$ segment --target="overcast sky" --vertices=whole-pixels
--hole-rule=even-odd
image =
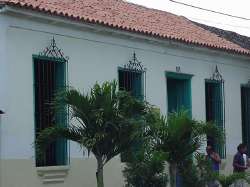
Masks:
[[[228,30],[234,31],[244,35],[250,36],[250,21],[238,19],[209,12],[196,9],[175,3],[168,0],[127,0],[127,1],[142,5],[148,7],[167,11],[175,14],[184,16],[192,20],[221,28]],[[248,18],[250,19],[250,0],[236,0],[238,1],[232,0],[175,0],[177,1],[208,9],[225,13],[237,16]]]

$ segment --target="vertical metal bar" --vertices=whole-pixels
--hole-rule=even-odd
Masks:
[[[44,111],[43,104],[44,100],[43,102],[44,96],[44,87],[43,89],[44,83],[44,63],[41,61],[39,61],[40,66],[41,68],[41,72],[40,87],[40,99],[39,97],[40,105],[40,112],[41,122],[40,126],[41,124],[41,129],[39,130],[43,130],[44,124]],[[41,164],[45,165],[47,161],[47,149],[44,151],[46,151],[44,157],[43,163]]]
[[[225,109],[226,101],[225,94],[225,90],[224,79],[222,83],[223,85],[222,84],[223,88],[223,91],[222,89],[223,93],[223,122],[224,134],[225,138],[224,136],[225,139],[224,144],[224,158],[226,158],[226,149],[227,151],[226,144],[226,135],[225,137],[226,131],[225,125],[226,121],[226,113]]]
[[[129,71],[129,89],[132,95],[133,95],[133,91],[132,88],[133,90],[132,85],[132,76],[133,76],[131,71]]]
[[[56,81],[57,83],[57,74],[56,76],[57,70],[57,62],[53,61],[51,61],[51,62],[53,69],[51,73],[52,80],[51,81],[52,86],[51,89],[51,101],[54,101],[56,92],[57,90]],[[54,106],[53,106],[52,110],[53,114],[53,118],[52,125],[58,125],[56,124],[61,122],[59,121],[57,121],[58,116],[57,115],[57,111],[54,110],[56,110]],[[53,144],[54,148],[53,149],[54,153],[53,154],[54,165],[57,165],[57,142],[54,142]]]
[[[132,71],[130,71],[131,81],[131,89],[132,95],[138,99],[137,91],[136,78],[136,72]]]
[[[50,105],[51,99],[51,79],[50,75],[51,76],[50,72],[51,68],[51,62],[49,61],[47,62],[46,63],[46,75],[47,79],[46,81],[47,85],[46,86],[47,96],[46,100],[47,98],[47,127],[50,127],[51,125],[52,112],[51,109]],[[53,165],[53,161],[54,161],[53,157],[54,151],[53,143],[51,143],[50,147],[49,156],[50,154],[49,160],[50,158],[49,163],[51,165]]]
[[[126,71],[126,89],[125,87],[126,91],[127,91],[131,93],[130,90],[131,92],[130,87],[130,76],[129,71]]]
[[[68,65],[68,61],[66,61],[66,70],[65,74],[66,80],[66,91],[68,90],[69,82],[69,72]],[[70,150],[69,152],[70,148],[70,141],[67,141],[67,145],[66,150],[68,154],[66,155],[68,155],[67,159],[67,163],[65,163],[70,165]],[[69,108],[67,105],[67,126],[69,123]]]
[[[146,101],[146,71],[143,72],[144,77],[143,84],[144,82],[143,88],[144,98]]]

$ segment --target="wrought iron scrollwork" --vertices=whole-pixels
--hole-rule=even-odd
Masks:
[[[119,88],[131,92],[133,96],[139,97],[137,98],[145,100],[146,98],[146,71],[147,69],[143,66],[142,62],[138,60],[136,53],[134,52],[132,57],[127,64],[123,65],[123,66],[118,68],[119,74]]]
[[[69,57],[64,55],[64,54],[61,49],[58,48],[55,41],[54,36],[51,40],[51,42],[49,46],[45,48],[42,52],[39,53],[39,56],[44,56],[50,58],[57,58],[65,60],[63,61],[68,61],[69,59]]]
[[[133,71],[137,71],[144,72],[147,70],[145,69],[147,68],[143,67],[142,62],[140,62],[137,58],[136,54],[134,51],[132,59],[128,61],[130,62],[124,65],[124,69],[132,70]]]
[[[219,72],[218,67],[216,64],[215,70],[211,78],[210,79],[214,81],[224,82],[224,80],[222,74]]]

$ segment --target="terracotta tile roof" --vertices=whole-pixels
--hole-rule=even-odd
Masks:
[[[242,35],[232,31],[225,30],[215,27],[214,27],[199,23],[193,21],[193,23],[205,29],[210,31],[210,32],[214,33],[219,36],[225,38],[225,39],[230,41],[242,47],[243,48],[250,50],[250,37]]]
[[[119,0],[0,0],[0,3],[12,6],[31,9],[37,11],[59,16],[68,17],[68,18],[85,22],[98,24],[118,29],[142,34],[160,38],[173,40],[205,47],[217,49],[239,54],[250,55],[250,50],[244,48],[196,25],[189,20],[181,16],[179,16],[166,12],[148,8]]]

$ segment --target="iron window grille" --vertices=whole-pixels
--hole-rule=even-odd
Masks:
[[[35,105],[35,131],[36,138],[43,129],[56,125],[66,126],[68,122],[67,111],[68,113],[66,106],[64,106],[63,110],[56,110],[52,103],[55,99],[57,93],[66,89],[67,83],[67,75],[68,57],[65,57],[62,51],[57,47],[54,37],[49,46],[44,49],[39,55],[33,55],[34,67],[34,83]],[[60,139],[55,142],[50,144],[45,151],[44,158],[36,158],[36,166],[45,166],[66,165],[68,162],[67,147],[67,141],[63,139]]]
[[[132,96],[133,96],[140,100],[145,100],[146,98],[146,69],[138,59],[135,52],[134,51],[132,59],[126,64],[122,67],[118,68],[119,89],[120,90],[122,90],[130,92]],[[130,148],[125,152],[121,154],[121,161],[124,162],[130,162],[137,153],[139,148],[141,147],[141,142],[140,140],[136,140]]]
[[[225,135],[225,101],[224,82],[225,82],[222,75],[219,71],[217,65],[213,74],[210,78],[205,80],[205,84],[206,104],[206,121],[214,123]],[[226,149],[225,142],[221,144],[216,143],[212,137],[207,137],[207,143],[211,145],[212,145],[222,158],[226,158]]]
[[[120,90],[122,90],[130,92],[133,97],[134,95],[137,99],[144,100],[145,100],[146,96],[146,69],[142,64],[137,58],[136,54],[134,51],[132,59],[126,64],[122,67],[119,67],[118,69],[119,89]]]

